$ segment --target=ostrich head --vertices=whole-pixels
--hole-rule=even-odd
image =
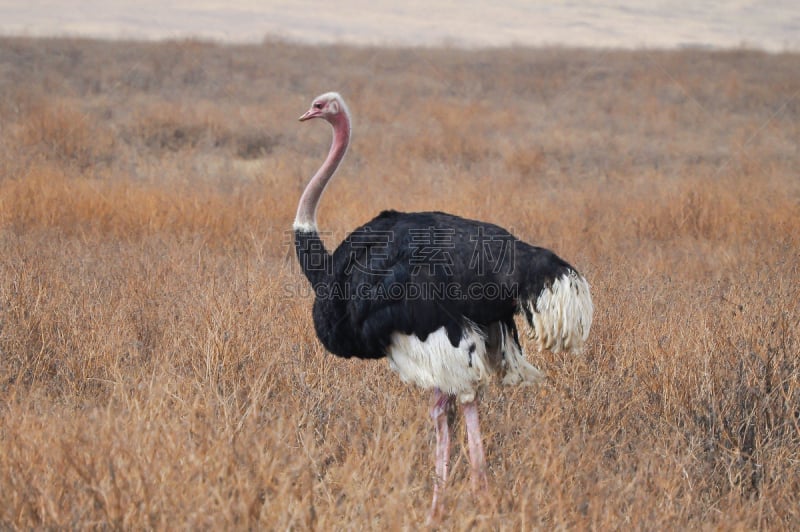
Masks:
[[[334,126],[342,118],[349,116],[348,110],[341,96],[335,92],[329,92],[316,97],[313,101],[308,111],[299,118],[300,121],[305,121],[314,118],[323,118]]]
[[[316,209],[322,194],[328,182],[338,167],[346,152],[350,138],[351,127],[349,111],[341,96],[335,92],[328,92],[314,99],[308,111],[298,118],[301,122],[315,118],[323,118],[333,127],[333,138],[330,150],[327,157],[317,172],[310,180],[300,200],[294,226],[295,230],[307,232],[316,231]]]

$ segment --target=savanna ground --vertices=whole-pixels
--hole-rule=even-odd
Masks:
[[[742,51],[598,51],[520,48],[490,51],[305,47],[272,42],[239,48],[196,42],[143,43],[0,39],[0,528],[247,529],[415,529],[423,524],[431,496],[433,431],[428,416],[429,394],[401,383],[383,363],[342,360],[326,354],[314,336],[306,281],[295,265],[288,231],[301,190],[326,153],[331,132],[323,123],[295,121],[321,91],[340,90],[356,118],[351,151],[323,200],[318,219],[332,248],[351,229],[385,208],[412,210],[440,209],[505,225],[525,240],[553,249],[583,271],[592,285],[597,314],[587,349],[578,357],[528,352],[549,377],[541,388],[487,389],[480,405],[490,472],[490,497],[476,501],[470,493],[463,426],[457,416],[446,529],[798,529],[800,523],[800,56]]]

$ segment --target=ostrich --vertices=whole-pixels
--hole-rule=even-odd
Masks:
[[[441,514],[449,460],[448,408],[458,402],[465,418],[473,491],[486,489],[486,464],[478,421],[477,389],[496,376],[506,385],[535,383],[544,375],[526,360],[520,345],[514,315],[523,314],[539,350],[579,352],[588,336],[592,320],[593,306],[587,281],[574,268],[547,249],[526,244],[498,226],[439,212],[404,213],[388,210],[352,232],[332,254],[326,250],[317,230],[316,210],[324,190],[346,153],[351,133],[350,113],[340,94],[331,91],[317,97],[299,121],[322,118],[333,127],[333,141],[326,159],[306,187],[300,199],[294,224],[296,254],[306,277],[314,289],[313,321],[318,338],[327,350],[339,357],[369,359],[387,358],[390,366],[403,380],[434,391],[431,412],[436,435],[435,478],[429,521],[435,521]]]

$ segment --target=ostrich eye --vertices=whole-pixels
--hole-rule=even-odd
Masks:
[[[315,102],[313,106],[316,109],[321,109],[323,108],[323,104],[320,102]]]

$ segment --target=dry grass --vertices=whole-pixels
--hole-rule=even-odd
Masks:
[[[2,39],[0,48],[0,528],[247,529],[416,529],[424,519],[431,491],[432,443],[427,394],[402,384],[383,364],[335,359],[314,338],[305,281],[295,268],[288,233],[299,192],[327,150],[328,128],[295,123],[314,95],[334,88],[347,96],[356,119],[352,150],[320,209],[331,244],[382,208],[441,209],[506,225],[528,240],[550,247],[582,269],[592,283],[598,313],[587,352],[580,358],[530,353],[549,378],[541,389],[487,389],[482,405],[492,496],[476,505],[470,493],[462,427],[457,424],[447,529],[797,529],[800,525],[800,147],[800,56],[737,51],[636,52],[514,49],[482,52],[299,47],[272,42],[250,47],[225,47],[195,42],[150,44],[55,40]]]

